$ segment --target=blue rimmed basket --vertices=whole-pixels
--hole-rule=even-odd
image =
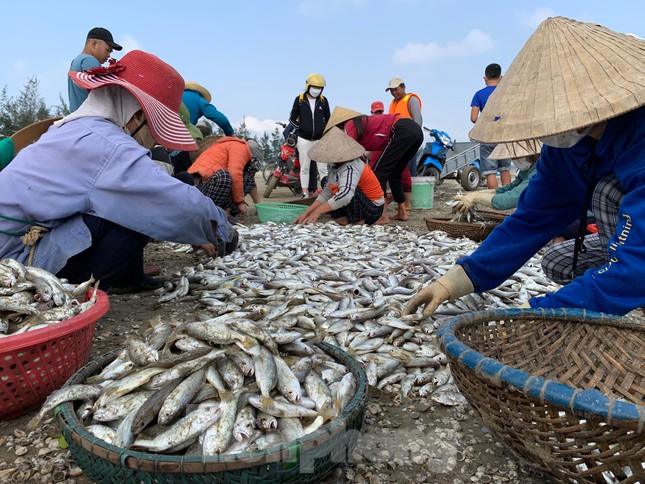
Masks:
[[[449,360],[451,371],[460,390],[495,434],[520,458],[536,469],[561,482],[602,482],[645,483],[645,326],[609,315],[576,309],[528,310],[515,309],[475,312],[448,319],[438,330],[438,339]]]
[[[106,443],[87,432],[76,415],[73,401],[61,404],[57,415],[74,460],[90,479],[100,484],[128,483],[318,483],[338,466],[348,461],[348,457],[354,448],[362,425],[367,395],[367,377],[359,363],[337,347],[316,340],[316,345],[340,363],[348,367],[358,381],[356,394],[343,410],[341,415],[310,434],[291,442],[274,446],[261,451],[205,457],[189,457],[132,451]],[[99,357],[83,367],[70,378],[66,385],[82,383],[90,376],[98,373],[118,355],[118,349]]]

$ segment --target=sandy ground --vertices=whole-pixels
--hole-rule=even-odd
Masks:
[[[370,397],[368,410],[354,462],[339,469],[327,482],[507,482],[537,483],[545,481],[527,469],[493,436],[472,408],[444,407],[421,400],[400,403],[383,394],[375,394]],[[97,324],[91,358],[122,345],[130,333],[143,331],[148,321],[158,315],[185,320],[194,317],[198,308],[195,302],[171,302],[160,307],[157,303],[158,295],[151,293],[110,296],[111,309]],[[412,210],[408,222],[395,222],[419,233],[427,233],[424,218],[449,214],[449,207],[445,204],[462,188],[453,180],[447,180],[441,186],[435,187],[434,206],[428,210]],[[162,266],[165,276],[169,277],[184,266],[194,266],[199,260],[195,254],[171,252],[161,244],[151,243],[146,250],[146,263]],[[32,412],[20,418],[0,423],[0,470],[15,459],[15,451],[1,444],[17,430],[24,429],[27,421],[36,413]],[[449,441],[459,449],[457,466],[448,465],[442,453],[442,443]],[[267,201],[286,201],[293,198],[288,189],[278,187]],[[260,223],[252,207],[242,223],[247,224]],[[74,480],[80,483],[92,482],[81,475]],[[412,458],[424,450],[428,450],[426,458]],[[259,177],[260,194],[264,189],[262,178]],[[390,204],[390,216],[396,209]]]

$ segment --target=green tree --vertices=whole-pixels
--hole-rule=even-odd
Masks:
[[[261,139],[258,142],[261,148],[262,148],[263,156],[264,160],[268,160],[272,158],[271,147],[269,136],[265,131],[262,135]]]
[[[275,157],[279,155],[282,141],[282,137],[281,132],[277,126],[271,134],[270,143],[270,149],[271,157]]]
[[[0,135],[5,136],[9,136],[24,127],[44,119],[51,117],[50,112],[44,100],[39,93],[39,82],[36,76],[32,76],[27,82],[16,99],[8,95],[6,86],[5,85],[0,96]]]
[[[52,116],[65,116],[69,114],[71,112],[68,105],[63,98],[59,93],[59,97],[60,105],[57,105],[52,108]]]
[[[235,130],[234,136],[244,139],[251,138],[250,133],[246,125],[245,121],[245,117],[244,116],[241,122],[240,121],[240,126],[236,129]]]

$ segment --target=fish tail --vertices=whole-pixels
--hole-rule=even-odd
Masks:
[[[27,427],[29,430],[33,430],[37,427],[41,420],[42,420],[43,416],[41,413],[39,413],[28,422]]]
[[[325,407],[321,408],[318,415],[322,417],[324,422],[331,421],[334,417],[334,408],[333,408],[329,406],[323,406]]]

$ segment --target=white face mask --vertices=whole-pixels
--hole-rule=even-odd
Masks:
[[[575,145],[582,139],[586,136],[591,129],[591,126],[581,131],[574,130],[563,133],[557,135],[540,138],[540,142],[541,141],[548,146],[556,148],[569,148]]]
[[[512,161],[515,166],[518,170],[523,171],[527,170],[531,167],[532,163],[525,157],[521,157],[523,158],[513,159]]]
[[[309,89],[309,93],[313,98],[317,97],[321,94],[322,90],[322,88],[314,87],[310,87]]]

